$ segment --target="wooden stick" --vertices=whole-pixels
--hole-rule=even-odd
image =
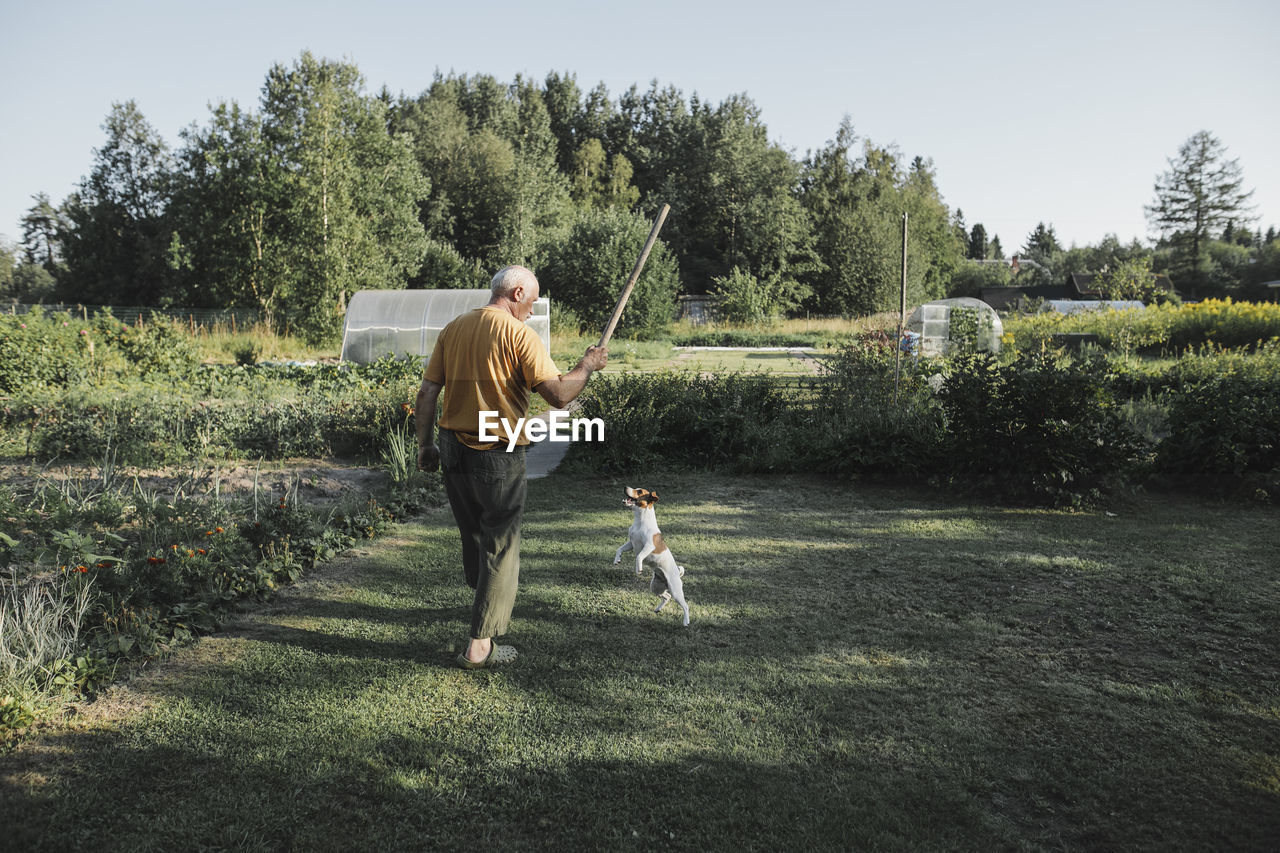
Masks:
[[[617,301],[612,316],[605,329],[598,345],[602,347],[606,346],[618,324],[627,301],[634,287],[661,228],[670,209],[669,205],[663,203],[644,246],[635,264],[628,280]]]

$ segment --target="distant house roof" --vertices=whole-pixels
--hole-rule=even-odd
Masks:
[[[1011,286],[999,287],[982,287],[981,292],[981,300],[998,310],[1008,310],[1017,306],[1018,302],[1023,299],[1039,299],[1048,300],[1074,298],[1065,285],[1039,285],[1022,287]]]
[[[1090,273],[1071,273],[1063,284],[1028,286],[985,287],[981,289],[981,299],[998,310],[1007,310],[1016,307],[1020,299],[1042,299],[1046,301],[1063,300],[1100,300],[1105,298],[1096,285],[1099,275]],[[1155,289],[1173,292],[1173,284],[1165,274],[1154,275]]]
[[[1097,274],[1091,273],[1071,273],[1068,278],[1067,286],[1072,292],[1072,299],[1096,299],[1102,295],[1096,286]]]

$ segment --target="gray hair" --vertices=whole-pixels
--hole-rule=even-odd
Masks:
[[[508,297],[515,288],[522,285],[528,290],[537,284],[537,279],[532,271],[522,266],[512,265],[499,270],[491,280],[491,298]]]

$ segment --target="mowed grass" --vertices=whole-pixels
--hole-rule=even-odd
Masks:
[[[1,846],[25,850],[445,850],[1274,849],[1280,838],[1279,536],[1275,511],[1148,496],[1090,514],[953,505],[925,494],[812,479],[657,474],[635,483],[660,491],[659,521],[686,574],[693,624],[683,629],[675,604],[655,615],[647,583],[611,561],[630,521],[619,482],[560,474],[530,483],[521,592],[511,635],[521,657],[509,668],[468,674],[451,666],[464,635],[470,595],[460,581],[456,533],[444,509],[331,566],[252,615],[180,652],[0,760]]]

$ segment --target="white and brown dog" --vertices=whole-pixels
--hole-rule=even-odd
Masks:
[[[684,567],[677,565],[674,557],[664,541],[656,520],[654,505],[658,499],[658,494],[642,488],[626,487],[624,505],[634,509],[634,518],[628,532],[628,540],[616,550],[614,565],[620,564],[624,551],[635,551],[635,574],[641,576],[644,559],[649,558],[656,567],[650,585],[651,592],[660,596],[661,601],[654,612],[660,612],[670,600],[674,599],[683,609],[683,625],[689,626],[689,609],[684,597],[681,578],[684,574]]]

